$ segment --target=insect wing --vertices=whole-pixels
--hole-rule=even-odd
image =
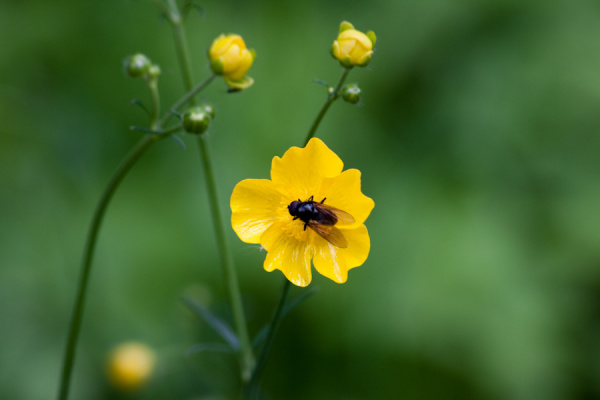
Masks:
[[[352,224],[356,221],[353,216],[347,212],[324,203],[315,203],[315,205],[319,210],[320,212],[334,215],[337,220],[337,224],[342,225],[348,225]]]
[[[338,229],[332,226],[326,226],[310,221],[307,225],[320,236],[335,246],[341,248],[348,248],[348,243],[342,232]]]

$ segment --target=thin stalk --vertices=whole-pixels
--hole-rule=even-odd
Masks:
[[[272,344],[274,338],[279,327],[291,284],[289,280],[285,278],[279,301],[269,328],[269,332],[262,350],[258,357],[257,364],[251,379],[244,393],[249,399],[258,399],[259,391],[259,384],[260,378],[265,366]],[[306,137],[304,147],[314,135],[321,121],[331,105],[340,95],[340,90],[350,71],[350,68],[345,68],[336,86],[329,95],[314,121]]]
[[[170,10],[169,17],[173,30],[175,46],[184,82],[185,91],[190,91],[193,86],[193,78],[191,66],[191,61],[188,49],[187,41],[183,25],[183,19],[175,0],[168,0],[169,8]],[[194,100],[192,97],[189,102],[194,105]]]
[[[151,78],[153,79],[147,83],[151,93],[152,107],[149,124],[150,128],[154,130],[158,128],[159,124],[157,124],[158,116],[160,112],[160,98],[157,86],[157,82],[155,78]]]
[[[151,145],[162,137],[157,135],[145,135],[123,160],[116,170],[103,193],[92,219],[89,229],[82,262],[79,281],[74,308],[72,313],[64,357],[58,399],[61,400],[66,400],[68,395],[70,380],[74,362],[76,346],[81,326],[85,301],[94,251],[100,226],[107,207],[118,186],[134,164]]]
[[[330,93],[327,99],[313,123],[309,131],[304,144],[305,146],[314,135],[322,119],[331,105],[340,95],[340,90],[349,73],[352,68],[344,68],[344,71],[341,77],[332,93]]]
[[[254,358],[247,330],[239,286],[233,260],[226,236],[223,219],[221,214],[212,164],[205,135],[200,135],[198,141],[204,168],[205,177],[217,243],[223,267],[224,276],[228,291],[234,319],[234,323],[241,345],[240,353],[241,373],[242,381],[246,382],[250,379],[254,364]],[[184,84],[188,92],[192,92],[192,82],[191,65],[185,33],[183,27],[183,21],[175,0],[168,0],[170,10],[169,17],[174,33],[174,38],[180,66],[184,80]],[[203,88],[214,79],[214,75],[199,85]],[[194,106],[193,95],[184,100]]]
[[[247,330],[239,286],[232,256],[224,227],[224,223],[219,205],[218,195],[206,135],[200,135],[198,142],[204,169],[206,182],[214,228],[218,247],[223,268],[224,278],[227,286],[234,319],[234,324],[239,337],[241,348],[241,361],[242,380],[245,382],[249,380],[254,366],[254,359]]]
[[[262,349],[257,359],[257,362],[252,377],[245,395],[249,399],[258,399],[259,391],[259,383],[263,371],[275,336],[280,325],[285,305],[291,285],[290,281],[286,278],[284,278],[284,282],[279,301],[270,324],[269,330]]]

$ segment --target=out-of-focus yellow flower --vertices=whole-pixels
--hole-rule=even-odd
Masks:
[[[332,56],[338,60],[346,69],[355,66],[365,67],[370,61],[376,41],[376,37],[373,31],[365,33],[355,30],[352,24],[344,20],[340,25],[339,35],[332,45],[331,52]]]
[[[209,57],[211,61],[211,68],[215,74],[224,76],[226,82],[231,88],[238,89],[245,89],[252,85],[254,80],[246,75],[247,71],[250,69],[256,56],[255,50],[247,49],[244,41],[241,36],[235,34],[225,35],[223,34],[214,40],[209,50]]]
[[[231,196],[232,226],[241,240],[247,243],[260,243],[268,252],[263,267],[269,272],[279,268],[288,280],[298,286],[307,286],[311,281],[311,260],[319,273],[339,283],[347,281],[348,270],[364,263],[370,251],[370,239],[364,223],[374,206],[374,201],[361,193],[360,170],[350,169],[342,172],[343,161],[319,139],[313,137],[305,148],[292,147],[281,157],[273,157],[270,180],[246,179],[237,184]]]
[[[138,389],[146,383],[154,371],[155,363],[155,354],[149,347],[143,344],[135,342],[127,342],[116,347],[111,353],[108,360],[108,376],[111,383],[115,388],[125,391],[132,391]]]

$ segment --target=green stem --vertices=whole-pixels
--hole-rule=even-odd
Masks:
[[[304,144],[305,146],[314,135],[322,119],[331,105],[340,95],[340,90],[349,73],[352,68],[345,68],[343,73],[334,90],[329,95],[327,99],[313,123],[309,131]]]
[[[279,301],[269,328],[269,332],[262,350],[258,358],[256,367],[253,374],[250,382],[244,394],[250,399],[257,399],[259,392],[259,383],[261,375],[264,369],[273,340],[279,327],[291,284],[289,280],[285,278]],[[312,125],[305,140],[304,147],[314,135],[321,121],[331,105],[340,95],[340,90],[350,71],[350,68],[345,68],[336,86],[329,95]]]
[[[152,107],[149,124],[150,128],[154,130],[158,128],[159,124],[157,122],[158,116],[160,112],[160,98],[157,86],[157,82],[155,78],[152,79],[148,84],[151,94],[152,103]]]
[[[207,188],[217,242],[223,267],[224,274],[234,318],[234,324],[240,341],[241,349],[240,361],[242,381],[249,381],[254,365],[254,358],[248,335],[237,276],[228,243],[220,210],[215,180],[205,135],[201,135],[198,140],[203,162]],[[189,56],[187,43],[183,27],[183,20],[174,0],[168,0],[170,11],[169,18],[173,28],[176,47],[180,66],[184,79],[184,84],[188,92],[193,92],[192,87],[191,61]],[[213,75],[199,85],[201,90],[216,77]],[[194,94],[181,100],[182,104],[189,101],[194,106]]]
[[[258,399],[260,378],[264,369],[274,338],[280,325],[285,305],[291,285],[290,281],[286,278],[284,278],[284,282],[279,301],[270,324],[269,330],[262,349],[258,357],[256,367],[253,374],[246,393],[245,394],[248,399]]]
[[[66,400],[68,396],[69,385],[74,362],[76,346],[81,326],[86,295],[94,251],[100,226],[107,207],[115,191],[130,169],[141,156],[155,141],[159,140],[163,136],[153,135],[145,135],[129,153],[117,168],[104,192],[96,209],[88,232],[87,241],[85,246],[79,281],[74,308],[72,313],[61,375],[61,380],[58,398],[60,400]]]
[[[206,135],[200,135],[198,142],[202,158],[212,218],[216,236],[217,243],[223,268],[225,281],[228,289],[233,315],[235,327],[239,337],[241,348],[241,362],[242,380],[245,382],[249,380],[254,366],[254,360],[247,330],[239,286],[232,255],[229,246],[222,216],[219,204],[218,195]]]
[[[175,45],[184,83],[185,90],[190,91],[193,86],[193,79],[191,65],[191,61],[188,49],[187,41],[183,25],[183,19],[175,0],[168,0],[170,12],[168,17],[173,29]],[[194,105],[194,100],[192,97],[189,102]]]

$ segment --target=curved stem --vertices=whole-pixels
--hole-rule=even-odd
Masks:
[[[259,391],[259,383],[263,371],[275,336],[280,325],[285,305],[291,285],[291,282],[286,278],[284,278],[284,282],[279,301],[270,324],[269,330],[262,349],[258,357],[256,366],[247,390],[245,393],[248,399],[258,399]]]
[[[351,69],[349,68],[345,68],[343,73],[334,90],[329,95],[327,99],[313,123],[311,127],[305,140],[304,147],[314,135],[322,119],[333,102],[338,98],[340,94],[339,92]]]
[[[200,135],[198,142],[201,154],[204,170],[211,211],[216,238],[222,264],[224,276],[227,287],[234,318],[234,324],[239,337],[241,348],[241,359],[242,381],[249,381],[254,365],[254,360],[247,330],[239,286],[233,260],[224,227],[224,223],[219,205],[218,195],[206,135]]]
[[[162,137],[157,135],[145,135],[137,144],[125,158],[116,170],[103,193],[92,219],[89,229],[82,262],[79,281],[74,308],[72,313],[63,364],[58,400],[66,400],[68,396],[69,385],[75,356],[76,345],[80,331],[92,260],[99,230],[106,209],[116,189],[134,164],[151,145]]]

